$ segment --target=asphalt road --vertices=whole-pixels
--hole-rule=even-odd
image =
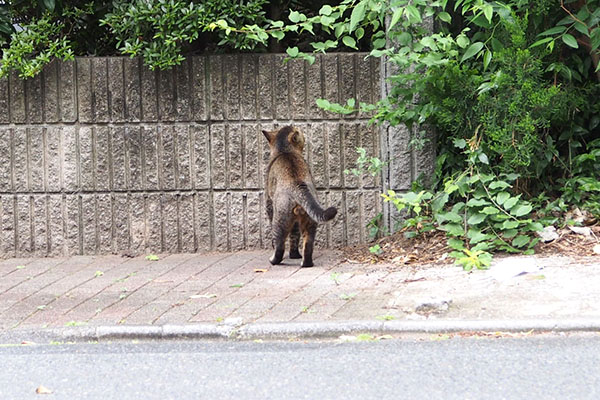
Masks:
[[[319,399],[600,399],[600,334],[590,336],[485,339],[459,338],[444,340],[391,340],[364,343],[300,342],[176,342],[11,346],[0,346],[0,399]],[[44,395],[34,393],[41,384],[53,393]]]

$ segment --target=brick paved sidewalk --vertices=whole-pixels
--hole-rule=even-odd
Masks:
[[[271,266],[268,262],[269,251],[160,255],[158,261],[148,261],[145,257],[129,258],[117,256],[78,256],[67,258],[11,259],[0,262],[0,331],[75,326],[156,325],[230,321],[234,319],[240,322],[335,321],[387,319],[513,319],[536,318],[600,318],[600,263],[594,260],[587,264],[578,264],[566,259],[535,259],[543,271],[498,281],[490,271],[476,271],[469,274],[454,266],[446,265],[420,267],[342,263],[335,251],[318,252],[314,268],[299,268],[300,260],[285,260],[285,265]],[[419,310],[419,306],[429,301],[449,304],[449,308]]]

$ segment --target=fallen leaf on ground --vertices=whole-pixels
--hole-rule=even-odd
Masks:
[[[253,270],[255,271],[253,272],[260,273],[264,273],[268,271],[268,269],[262,269],[258,268]]]
[[[209,298],[215,298],[218,296],[215,294],[201,294],[197,295],[194,295],[190,296],[190,299]]]
[[[596,254],[600,254],[600,244],[598,244],[593,247],[593,252]]]
[[[24,345],[35,345],[36,343],[32,341],[22,341],[21,344]]]
[[[36,389],[36,393],[39,394],[51,394],[53,393],[52,390],[49,389],[42,385],[41,385]]]

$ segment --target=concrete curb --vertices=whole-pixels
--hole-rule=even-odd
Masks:
[[[283,340],[293,338],[303,339],[336,338],[343,335],[363,333],[399,335],[397,334],[422,333],[430,334],[460,332],[526,332],[531,330],[541,332],[567,332],[600,331],[600,319],[585,319],[553,320],[535,319],[533,320],[438,320],[416,321],[368,321],[252,323],[244,325],[236,324],[201,324],[150,326],[117,326],[75,327],[35,330],[13,330],[0,333],[0,344],[31,342],[35,343],[68,342],[82,343],[87,342],[103,342],[117,340],[254,340],[260,339]]]

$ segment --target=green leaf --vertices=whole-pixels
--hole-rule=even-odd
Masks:
[[[511,243],[514,247],[522,247],[529,243],[530,238],[526,235],[519,235],[514,238]]]
[[[480,42],[475,42],[468,47],[463,56],[461,60],[461,62],[462,62],[474,56],[480,52],[484,46],[484,43]]]
[[[525,205],[520,205],[516,206],[512,209],[511,209],[510,213],[515,216],[518,217],[525,215],[532,211],[533,207],[532,206],[528,204],[523,204]]]
[[[293,58],[298,56],[299,52],[299,51],[298,47],[290,47],[292,48],[287,48],[286,52],[289,56]]]
[[[441,224],[440,229],[447,232],[448,234],[452,236],[456,236],[460,237],[460,236],[464,235],[464,230],[462,226],[458,224],[450,223],[448,224],[442,225]]]
[[[467,202],[467,206],[483,206],[491,204],[490,202],[484,199],[471,199]]]
[[[488,21],[490,23],[491,23],[493,15],[493,9],[492,5],[488,3],[483,6],[483,11],[484,15]]]
[[[388,31],[392,29],[392,27],[396,25],[396,24],[400,19],[404,10],[402,7],[399,7],[394,10],[394,11],[390,22],[388,26]]]
[[[508,239],[509,239],[517,235],[518,234],[518,230],[516,229],[508,229],[510,230],[506,230],[503,232],[503,236]]]
[[[510,194],[507,192],[499,192],[496,198],[497,204],[498,202],[501,206],[502,205],[510,198]]]
[[[467,223],[470,225],[476,225],[484,221],[487,217],[487,215],[483,213],[479,213],[472,215],[467,221]]]
[[[557,26],[552,28],[551,28],[539,34],[538,36],[548,36],[557,34],[565,32],[567,28],[564,26]]]
[[[321,15],[330,16],[333,10],[331,6],[327,4],[320,9],[319,14]]]
[[[504,204],[503,205],[506,209],[510,209],[515,206],[518,201],[519,201],[519,197],[511,197],[510,199],[506,200]]]
[[[451,17],[449,13],[445,12],[440,12],[437,16],[438,18],[444,22],[449,23],[451,22]]]
[[[363,19],[364,19],[365,13],[366,1],[362,1],[356,5],[351,14],[350,20],[349,31],[350,32],[354,31],[354,30]]]
[[[503,230],[508,230],[517,228],[520,224],[519,225],[519,221],[512,220],[508,220],[503,222],[502,227]]]
[[[45,9],[52,12],[55,8],[55,0],[43,0],[43,2]]]
[[[486,154],[484,153],[480,153],[478,156],[479,161],[486,165],[489,165],[489,160]]]
[[[467,237],[471,239],[470,242],[472,244],[476,244],[483,241],[491,238],[491,236],[487,234],[482,233],[480,230],[476,229],[470,229],[467,233]]]
[[[291,11],[289,17],[288,17],[291,22],[294,23],[298,23],[300,20],[300,13],[297,11]]]
[[[504,181],[496,180],[498,181],[494,181],[489,185],[490,189],[504,189],[511,186],[511,185]]]
[[[579,46],[576,39],[571,35],[567,33],[565,33],[562,37],[563,42],[569,46],[573,48],[578,48]]]
[[[448,246],[455,250],[460,250],[464,249],[464,243],[462,240],[455,238],[449,238],[447,244],[448,242]]]
[[[548,37],[541,39],[535,42],[531,45],[528,47],[532,48],[549,42],[554,40],[554,38],[552,37]]]
[[[464,48],[468,46],[470,42],[468,37],[466,35],[462,34],[458,36],[456,40],[458,46],[462,48]]]
[[[147,256],[146,255],[146,260],[151,261],[158,261],[159,259],[159,257],[157,255],[151,254]]]
[[[485,54],[484,52],[483,63],[484,69],[487,69],[492,58],[492,52],[488,50],[486,50]]]
[[[448,221],[449,221],[456,223],[461,223],[462,221],[462,217],[458,214],[454,212],[448,212],[444,213],[440,213],[436,215],[443,220]]]
[[[342,40],[343,43],[348,47],[356,49],[356,43],[355,39],[349,36],[344,36]]]
[[[496,214],[500,212],[496,207],[488,206],[489,207],[485,207],[481,212],[485,214],[492,215]]]
[[[419,23],[423,21],[422,20],[419,10],[413,5],[407,5],[406,8],[406,12],[409,18],[413,20],[413,22]]]

